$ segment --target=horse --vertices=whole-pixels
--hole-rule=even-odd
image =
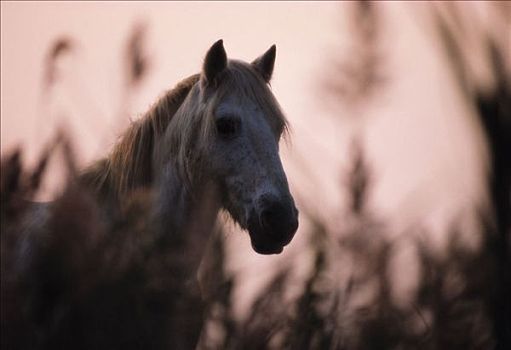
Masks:
[[[2,205],[2,228],[2,294],[11,298],[1,306],[9,311],[2,314],[3,345],[10,344],[17,348],[127,348],[164,348],[187,349],[195,347],[203,323],[204,297],[198,289],[195,274],[206,242],[199,241],[212,233],[217,214],[223,209],[248,233],[254,250],[261,254],[278,254],[290,243],[298,227],[298,215],[279,156],[279,141],[287,131],[288,124],[269,86],[276,54],[275,45],[251,63],[228,59],[221,39],[208,50],[201,71],[181,81],[154,104],[144,116],[134,122],[120,137],[109,154],[77,174],[71,164],[72,176],[64,193],[53,202],[42,204],[19,202],[11,194],[31,194],[34,180],[41,176],[47,157],[42,160],[34,173],[20,178],[20,162],[16,154],[11,160],[7,177],[2,177]],[[22,186],[26,181],[29,191]]]
[[[157,188],[156,211],[164,224],[168,212],[179,208],[180,222],[193,220],[193,209],[207,194],[215,215],[223,209],[244,230],[248,231],[253,249],[260,254],[279,254],[291,241],[298,227],[298,214],[279,155],[279,141],[288,130],[288,123],[269,86],[275,64],[276,50],[275,44],[251,63],[228,59],[222,40],[218,40],[206,53],[201,72],[184,79],[157,101],[143,117],[133,123],[121,137],[108,156],[92,164],[81,176],[81,182],[99,194],[104,201],[116,207],[122,206],[130,194],[142,188]]]

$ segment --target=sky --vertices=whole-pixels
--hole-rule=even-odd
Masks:
[[[281,153],[292,191],[300,208],[311,210],[331,226],[334,233],[341,226],[346,202],[343,178],[349,166],[349,147],[355,134],[362,139],[374,178],[371,207],[383,217],[389,217],[399,230],[419,222],[438,231],[437,242],[444,240],[441,231],[458,212],[469,211],[484,197],[484,175],[488,160],[482,133],[473,108],[465,103],[435,38],[427,4],[392,2],[376,5],[382,26],[377,35],[384,82],[376,96],[353,108],[325,92],[324,82],[336,74],[335,62],[348,60],[355,51],[350,23],[350,3],[320,2],[107,2],[1,2],[1,146],[2,154],[21,144],[30,164],[60,126],[65,126],[72,136],[82,166],[106,153],[128,122],[141,116],[161,94],[182,79],[199,71],[206,51],[217,39],[223,39],[229,57],[250,61],[264,52],[273,44],[277,44],[277,58],[272,83],[272,89],[291,124],[291,135],[281,146]],[[146,47],[151,65],[147,76],[131,97],[128,105],[123,98],[123,56],[126,40],[134,24],[139,22],[147,25]],[[232,233],[227,236],[236,252],[232,258],[234,269],[254,271],[299,254],[306,241],[300,234],[281,256],[268,258],[251,253],[247,236]],[[52,43],[63,36],[74,39],[76,49],[59,65],[59,82],[50,89],[43,89],[44,60]],[[49,181],[46,197],[50,198],[56,184]],[[304,220],[300,227],[308,227]]]

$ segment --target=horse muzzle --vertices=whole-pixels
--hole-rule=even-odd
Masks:
[[[274,197],[267,197],[261,199],[256,209],[252,211],[248,223],[248,229],[253,249],[260,254],[278,254],[282,252],[284,247],[289,244],[298,228],[298,212],[292,199],[284,200],[280,200]]]

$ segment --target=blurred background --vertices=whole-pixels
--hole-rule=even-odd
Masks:
[[[27,166],[33,166],[50,139],[62,128],[69,135],[79,168],[106,154],[129,123],[143,115],[162,93],[186,77],[200,70],[206,50],[217,40],[222,38],[229,57],[250,61],[276,43],[277,57],[271,88],[292,126],[289,137],[281,142],[281,156],[300,214],[300,231],[281,255],[268,257],[253,252],[247,235],[226,222],[221,236],[225,251],[225,272],[236,282],[231,292],[230,317],[244,324],[244,333],[230,333],[224,329],[222,341],[218,340],[218,330],[204,331],[201,340],[203,348],[242,348],[242,338],[266,339],[260,348],[437,348],[505,348],[509,343],[509,250],[510,152],[511,6],[504,2],[341,2],[177,2],[173,3],[1,2],[1,147],[3,156],[21,145]],[[63,190],[64,177],[61,164],[52,160],[37,199],[51,200]],[[298,303],[293,317],[277,307],[255,311],[262,295],[270,291],[282,300],[276,304]],[[274,330],[250,331],[272,323]],[[208,268],[203,266],[201,276],[207,280]],[[206,260],[219,253],[211,248]],[[266,322],[254,321],[264,313]],[[302,315],[299,305],[308,305]],[[267,320],[287,319],[274,324]]]

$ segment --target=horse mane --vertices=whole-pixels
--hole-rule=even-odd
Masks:
[[[149,186],[154,179],[152,160],[155,143],[164,133],[170,122],[194,85],[199,81],[200,74],[195,74],[179,82],[175,87],[165,93],[150,109],[143,117],[131,123],[130,127],[122,134],[108,156],[97,161],[87,168],[80,176],[80,182],[104,199],[118,199],[133,190]]]

